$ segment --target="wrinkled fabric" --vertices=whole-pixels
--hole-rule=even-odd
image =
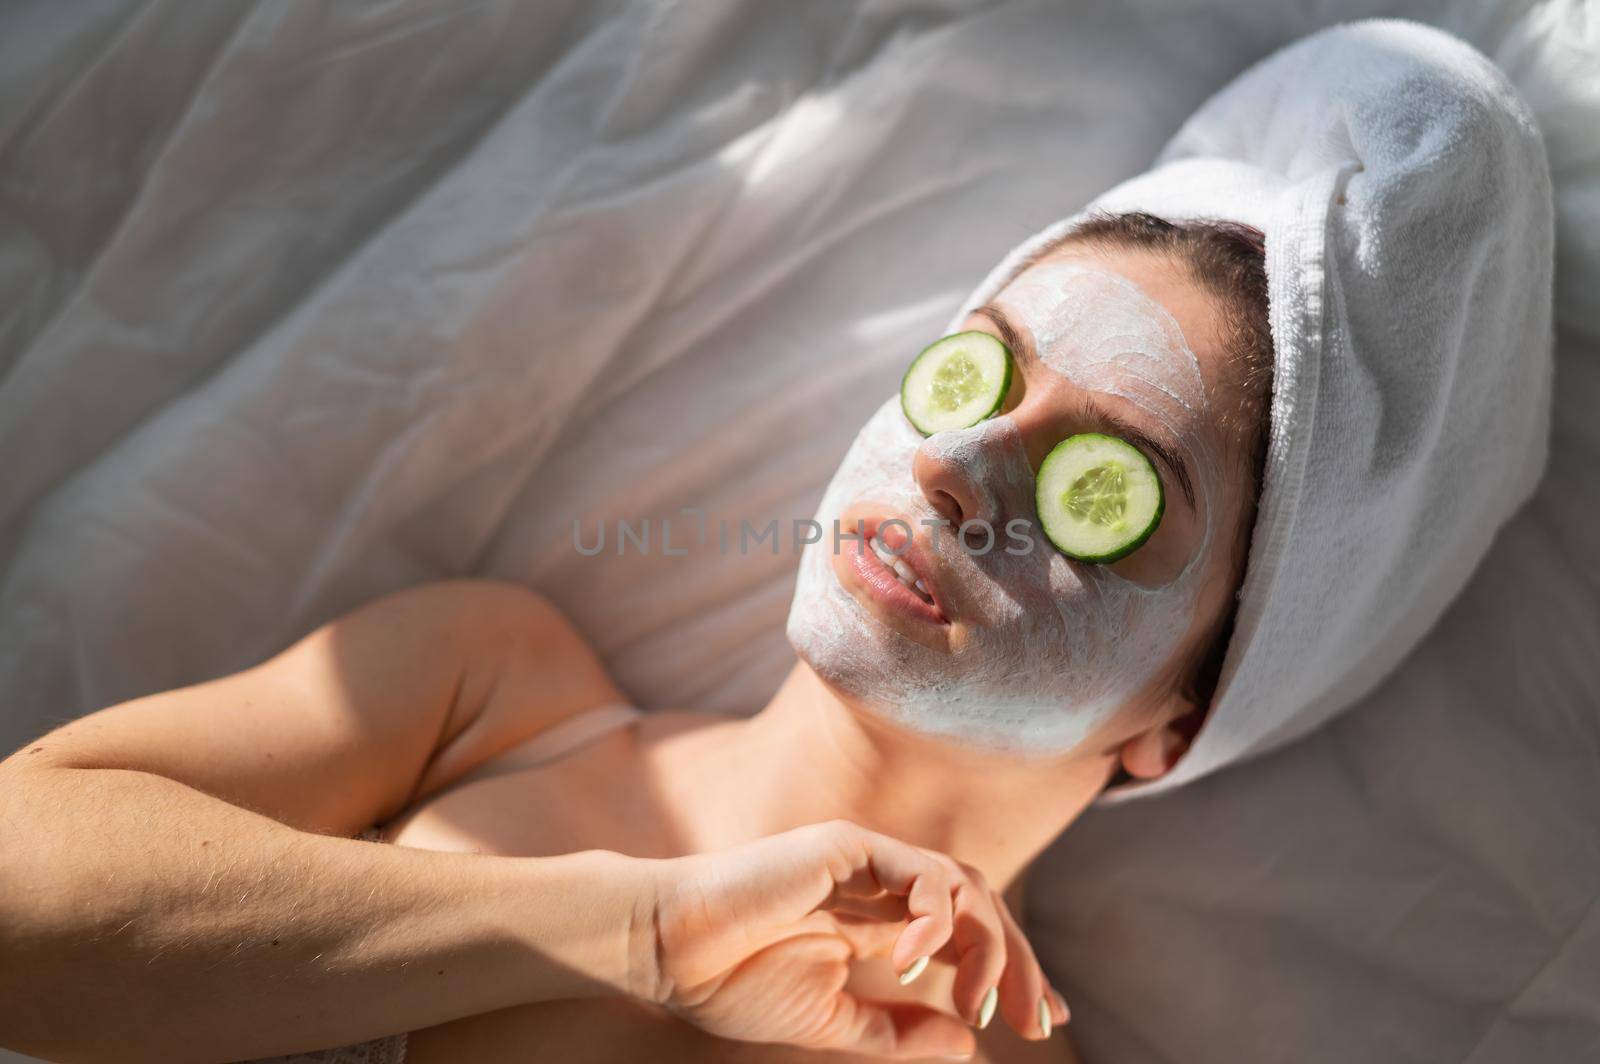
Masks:
[[[564,607],[640,705],[744,712],[760,707],[794,659],[782,632],[798,560],[786,522],[810,516],[853,434],[982,276],[1014,243],[1149,167],[1189,114],[1254,61],[1338,17],[1322,6],[883,2],[873,4],[151,3],[8,4],[0,34],[0,746],[107,703],[240,669],[374,595],[432,578],[477,573],[537,586]],[[1558,330],[1551,456],[1545,478],[1441,620],[1395,671],[1340,720],[1283,750],[1168,794],[1091,812],[1044,856],[1029,892],[1032,938],[1074,1008],[1070,1031],[1088,1061],[1566,1061],[1596,1055],[1600,846],[1595,832],[1600,566],[1589,531],[1599,515],[1600,286],[1600,41],[1581,4],[1514,2],[1396,7],[1460,35],[1505,68],[1542,127],[1556,189]],[[740,523],[784,522],[782,543],[737,551]],[[615,522],[649,520],[653,549],[618,554]],[[573,523],[609,526],[605,551],[590,557],[574,549]]]

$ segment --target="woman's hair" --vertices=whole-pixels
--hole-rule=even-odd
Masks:
[[[1140,250],[1169,257],[1186,268],[1193,279],[1217,299],[1223,325],[1224,372],[1218,394],[1220,427],[1229,458],[1251,484],[1246,511],[1233,546],[1233,583],[1236,588],[1244,577],[1264,466],[1274,357],[1269,318],[1264,236],[1259,230],[1238,223],[1208,220],[1173,223],[1144,212],[1116,214],[1093,213],[1068,232],[1030,255],[1011,276],[1068,245],[1081,244],[1106,250]],[[1196,731],[1215,691],[1235,620],[1238,595],[1185,669],[1179,687],[1184,699],[1200,710],[1186,724]]]

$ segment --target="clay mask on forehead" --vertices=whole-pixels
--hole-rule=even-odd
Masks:
[[[829,533],[805,549],[786,631],[797,652],[823,679],[857,702],[906,728],[995,751],[1037,756],[1065,753],[1079,744],[1166,669],[1192,622],[1212,529],[1217,467],[1204,441],[1184,434],[1183,414],[1209,416],[1200,369],[1170,314],[1122,277],[1072,266],[1050,266],[1034,270],[996,299],[1028,325],[1045,365],[1080,387],[1115,394],[1139,405],[1150,419],[1181,438],[1194,460],[1197,502],[1206,532],[1182,572],[1160,587],[1136,585],[1108,568],[1069,561],[1039,531],[1033,498],[1034,476],[1020,432],[1008,415],[924,439],[906,419],[896,397],[885,402],[862,428],[824,494],[816,519]],[[842,586],[834,571],[832,527],[847,506],[867,499],[906,522],[929,551],[938,546],[936,583],[965,637],[954,651],[931,649],[884,625]],[[986,552],[966,551],[912,478],[913,459],[922,447],[963,468],[992,517],[995,545]],[[837,549],[856,549],[847,539]]]
[[[1196,458],[1198,480],[1214,479],[1219,469],[1211,440],[1193,429],[1208,418],[1209,405],[1199,364],[1172,315],[1130,281],[1118,275],[1067,263],[1055,263],[1029,271],[995,299],[1029,330],[1042,364],[1081,388],[1119,397],[1137,406],[1163,434],[1178,441]],[[1212,500],[1217,498],[1215,483],[1197,483],[1197,501],[1210,535]]]

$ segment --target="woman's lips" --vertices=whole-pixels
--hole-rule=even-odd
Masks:
[[[901,524],[886,518],[876,516],[864,519],[865,540],[853,542],[854,549],[848,549],[848,563],[864,588],[872,597],[889,609],[923,623],[941,626],[949,625],[927,558]],[[885,548],[911,569],[933,600],[929,602],[905,585],[892,567],[877,555],[870,542],[878,538]]]

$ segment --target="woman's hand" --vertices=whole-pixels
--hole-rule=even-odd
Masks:
[[[888,955],[903,984],[920,973],[928,958],[950,943],[958,966],[953,993],[955,1010],[975,1026],[985,1023],[999,1001],[1002,1015],[1026,1038],[1042,1039],[1038,1003],[1044,998],[1054,1024],[1066,1016],[1005,904],[973,868],[841,820],[803,827],[728,850],[659,862],[654,880],[656,971],[645,980],[656,1003],[710,1033],[733,1039],[843,1050],[900,1058],[971,1054],[976,1042],[968,1025],[941,1011],[915,1003],[863,1001],[845,989],[852,957]]]

